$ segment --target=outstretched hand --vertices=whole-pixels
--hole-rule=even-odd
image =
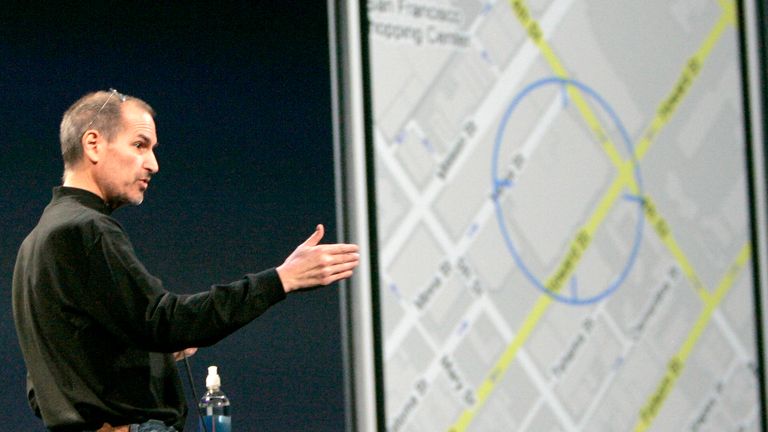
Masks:
[[[285,262],[276,269],[281,280],[286,293],[297,290],[322,285],[326,285],[351,276],[354,268],[359,264],[358,246],[353,244],[318,244],[324,235],[324,225],[317,225],[315,232],[286,258]]]

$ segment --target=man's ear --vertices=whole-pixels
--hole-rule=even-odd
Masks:
[[[92,163],[97,163],[102,150],[101,148],[103,139],[98,131],[93,129],[90,129],[85,132],[81,139],[81,143],[85,160],[86,160]]]

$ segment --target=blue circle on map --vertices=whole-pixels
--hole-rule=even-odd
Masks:
[[[640,169],[634,151],[634,147],[624,126],[610,105],[594,90],[578,81],[559,77],[548,77],[531,83],[515,96],[503,115],[495,139],[492,157],[492,194],[499,226],[507,248],[518,266],[528,280],[541,291],[556,300],[567,304],[582,305],[595,303],[612,294],[625,280],[635,263],[641,241],[644,222],[644,204]],[[624,194],[624,199],[636,205],[638,214],[632,246],[626,262],[617,276],[602,290],[594,290],[595,294],[583,297],[579,296],[575,277],[571,276],[569,293],[565,294],[563,289],[556,291],[549,289],[536,274],[531,271],[512,240],[505,218],[505,214],[499,199],[502,189],[514,187],[513,183],[506,179],[500,179],[497,173],[499,151],[508,122],[522,101],[536,90],[553,85],[560,86],[565,91],[569,86],[575,88],[597,104],[608,116],[619,132],[633,164],[633,174],[637,188],[637,195]]]

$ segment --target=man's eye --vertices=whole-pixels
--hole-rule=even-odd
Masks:
[[[136,142],[135,144],[134,142],[134,147],[139,148],[141,148],[145,145],[141,142]]]

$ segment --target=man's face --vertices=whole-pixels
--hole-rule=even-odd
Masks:
[[[104,146],[99,158],[98,167],[96,171],[96,180],[102,193],[102,197],[113,209],[126,204],[140,205],[151,178],[160,169],[154,153],[157,142],[155,124],[151,115],[139,106],[129,100],[122,104],[122,127],[109,143]]]

